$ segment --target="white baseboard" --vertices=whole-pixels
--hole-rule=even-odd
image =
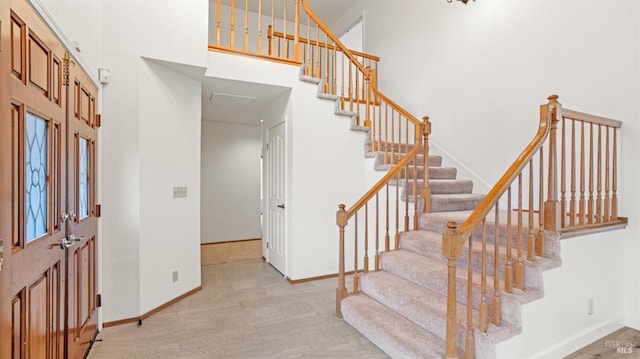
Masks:
[[[638,330],[640,330],[640,318],[636,318],[626,317],[624,320],[624,326],[625,326]]]
[[[536,353],[528,358],[530,359],[549,358],[547,359],[561,358],[578,350],[607,335],[625,326],[628,321],[622,317],[621,318],[588,328],[580,332],[573,336],[566,339],[551,347],[537,353]],[[640,324],[640,320],[635,320],[636,324]]]

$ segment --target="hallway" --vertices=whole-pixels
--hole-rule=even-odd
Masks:
[[[202,290],[144,320],[141,329],[134,323],[103,329],[89,355],[88,359],[117,358],[289,358],[306,357],[359,358],[387,358],[384,354],[346,323],[336,318],[334,313],[336,278],[291,285],[269,265],[259,259],[240,262],[202,266]]]

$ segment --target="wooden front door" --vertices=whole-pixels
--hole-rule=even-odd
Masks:
[[[0,83],[4,89],[0,94],[3,114],[0,118],[0,211],[2,215],[0,237],[3,242],[4,265],[0,274],[0,358],[82,358],[97,328],[96,297],[96,279],[95,146],[95,95],[98,91],[68,56],[63,45],[25,0],[11,0],[8,7],[0,7],[3,12],[0,18],[2,30]]]
[[[96,158],[97,132],[96,99],[97,89],[82,70],[76,65],[69,68],[68,132],[67,147],[69,151],[67,173],[69,219],[67,231],[68,235],[68,248],[67,285],[68,289],[67,308],[68,313],[67,334],[70,358],[82,358],[97,330],[97,282],[97,227],[98,216],[95,196],[97,187]]]

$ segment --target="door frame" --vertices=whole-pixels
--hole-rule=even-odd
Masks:
[[[264,188],[263,233],[263,251],[266,262],[271,264],[270,248],[267,246],[271,244],[270,231],[270,209],[271,205],[269,188],[270,184],[269,178],[271,178],[269,158],[269,151],[271,150],[268,146],[270,137],[272,130],[279,126],[283,126],[284,136],[284,153],[283,157],[284,175],[284,209],[283,240],[284,244],[283,255],[283,268],[275,268],[287,277],[289,242],[288,229],[289,217],[287,208],[289,208],[288,173],[288,142],[287,134],[288,116],[284,115],[281,121],[275,121],[264,125],[264,135],[263,146],[264,150],[263,159],[264,178],[263,183]]]

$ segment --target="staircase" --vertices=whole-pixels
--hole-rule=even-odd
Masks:
[[[272,22],[269,26],[267,50],[263,49],[259,30],[257,49],[248,50],[248,10],[245,6],[245,48],[235,48],[232,39],[227,47],[220,42],[220,0],[217,0],[217,43],[208,47],[216,51],[237,51],[242,54],[301,66],[298,79],[317,85],[319,98],[335,102],[335,114],[350,118],[351,130],[365,132],[364,156],[372,159],[375,170],[383,172],[381,179],[350,207],[341,204],[336,214],[339,243],[338,286],[336,290],[336,313],[393,358],[495,358],[497,344],[522,332],[521,306],[544,296],[543,271],[560,266],[560,238],[623,228],[628,219],[617,214],[617,135],[622,122],[563,108],[554,94],[540,108],[540,121],[537,133],[486,195],[473,194],[473,182],[457,178],[457,168],[442,166],[442,157],[429,155],[430,122],[427,116],[419,120],[377,89],[377,56],[349,51],[311,9],[307,0],[295,0],[294,31],[277,31],[272,8]],[[306,19],[306,31],[301,32],[299,19]],[[234,39],[234,27],[231,19],[230,38]]]
[[[381,253],[381,271],[365,273],[360,278],[360,292],[342,300],[342,313],[345,320],[393,358],[443,358],[446,334],[447,274],[446,259],[442,256],[441,247],[442,235],[448,221],[464,221],[471,212],[466,211],[423,214],[420,219],[420,230],[401,233],[399,249]],[[525,289],[502,294],[501,326],[490,324],[485,334],[475,328],[475,353],[477,358],[495,358],[495,344],[520,333],[520,309],[521,305],[542,297],[543,293],[542,272],[560,265],[558,236],[547,235],[547,257],[526,262]],[[467,278],[465,274],[458,277],[457,312],[466,313]],[[464,357],[465,331],[464,323],[459,322],[457,343],[460,357]],[[474,316],[478,315],[482,293],[480,285],[476,283],[473,290],[474,295],[473,302]],[[482,243],[481,236],[473,236],[475,257],[479,259]],[[505,253],[506,231],[502,226],[498,251]],[[493,284],[486,292],[488,310],[492,313]],[[471,266],[474,276],[480,276],[482,263],[476,259]],[[468,255],[463,255],[458,261],[458,268],[468,269]],[[487,283],[493,283],[493,263],[487,263]],[[487,250],[493,252],[493,241],[486,241]],[[469,251],[467,246],[462,253]],[[500,270],[505,271],[502,263]]]
[[[387,354],[395,358],[441,358],[445,356],[447,273],[446,260],[442,255],[441,248],[442,236],[449,221],[463,222],[482,200],[485,195],[473,193],[473,181],[457,178],[457,167],[442,167],[442,157],[430,155],[428,160],[429,170],[429,183],[432,193],[431,213],[421,215],[419,229],[400,233],[399,248],[382,252],[380,258],[380,270],[362,274],[359,279],[360,291],[342,300],[342,315],[346,321]],[[475,351],[478,358],[495,358],[495,344],[520,333],[520,306],[543,296],[542,271],[559,266],[559,242],[556,235],[555,240],[549,240],[547,256],[534,262],[527,262],[527,288],[504,297],[502,317],[506,323],[500,326],[493,326],[485,333],[478,332]],[[318,85],[317,98],[336,102],[334,113],[351,119],[351,130],[371,133],[368,127],[356,125],[356,116],[354,112],[342,110],[339,96],[325,93],[325,81],[312,76],[305,75],[308,71],[303,64],[300,69],[299,80]],[[390,170],[407,152],[400,150],[398,156],[389,161],[383,159],[384,153],[373,149],[371,135],[365,142],[365,157],[374,159],[374,170],[384,172]],[[424,166],[417,165],[417,169],[405,170],[393,184],[402,188],[401,197],[411,201],[415,198],[412,185],[405,185],[414,178],[424,178]],[[465,304],[467,283],[464,276],[459,276],[458,312],[466,312]],[[474,311],[479,309],[481,289],[475,285]],[[464,336],[458,335],[459,357],[464,357]],[[468,255],[459,259],[459,268],[468,268]],[[480,274],[482,262],[475,261],[471,269]],[[500,236],[500,251],[505,253],[506,236]],[[424,163],[424,153],[420,150],[416,157],[417,163]],[[480,252],[481,236],[473,236],[478,244],[474,250]],[[459,334],[465,333],[465,329],[460,322]],[[494,291],[488,290],[485,297],[491,298]],[[487,242],[492,248],[494,242]]]

